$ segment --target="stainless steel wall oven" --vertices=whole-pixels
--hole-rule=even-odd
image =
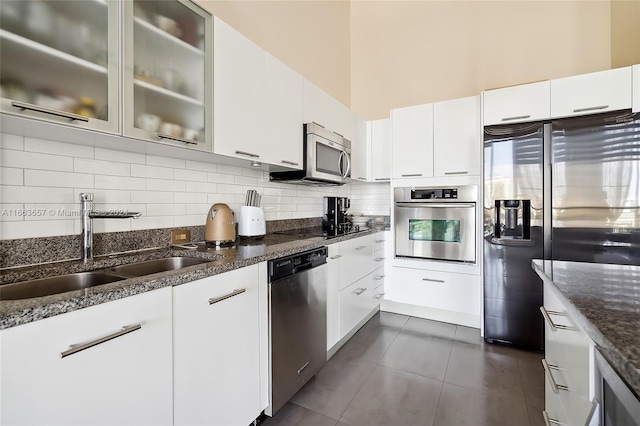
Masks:
[[[469,185],[456,187],[399,187],[394,189],[395,243],[395,257],[418,258],[471,263],[476,263],[476,214],[477,186]]]

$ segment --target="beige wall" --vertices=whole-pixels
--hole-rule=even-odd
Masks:
[[[392,108],[479,94],[483,89],[608,69],[611,63],[611,7],[609,1],[406,1],[397,0],[379,1],[355,0],[351,3],[351,108],[365,120],[386,117]]]
[[[351,97],[350,52],[350,13],[348,0],[311,0],[277,1],[270,0],[254,1],[241,1],[195,0],[198,4],[230,25],[347,106],[350,106]]]
[[[621,67],[640,63],[640,0],[616,0],[611,2],[611,56],[612,68]]]

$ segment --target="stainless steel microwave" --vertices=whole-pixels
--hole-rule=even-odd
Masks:
[[[340,185],[347,183],[351,169],[351,142],[339,134],[333,132],[316,123],[306,123],[304,127],[304,161],[303,170],[270,172],[270,181],[284,181],[291,183],[319,186]]]

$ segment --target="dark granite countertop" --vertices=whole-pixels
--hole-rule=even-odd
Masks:
[[[17,300],[2,300],[0,287],[0,330],[122,298],[169,286],[175,286],[243,267],[288,255],[358,237],[372,234],[385,229],[376,228],[334,238],[312,237],[303,238],[294,235],[268,234],[262,240],[254,241],[237,240],[235,247],[216,249],[201,247],[195,250],[176,248],[164,248],[140,251],[133,253],[111,256],[102,256],[87,265],[78,260],[2,270],[0,283],[4,284],[70,273],[101,269],[121,265],[174,256],[196,257],[211,260],[210,262],[165,272],[115,282],[49,296]]]
[[[640,266],[600,264],[577,262],[532,260],[532,267],[542,279],[553,283],[560,297],[565,303],[567,309],[589,336],[599,347],[605,357],[634,391],[636,395],[640,395]]]

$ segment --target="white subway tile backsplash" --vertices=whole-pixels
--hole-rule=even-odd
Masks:
[[[11,150],[6,150],[2,149],[0,153],[0,166],[6,167],[32,169],[58,171],[73,171],[73,158],[69,157],[31,152]]]
[[[186,166],[186,160],[159,156],[151,155],[148,154],[146,157],[146,164],[152,166],[156,166],[176,168],[184,169]]]
[[[165,179],[173,179],[173,168],[133,164],[131,166],[131,176],[136,177],[154,178]]]
[[[30,170],[28,169],[24,171],[24,186],[37,186],[60,187],[75,188],[79,187],[90,188],[94,188],[94,175],[90,174],[75,173],[39,170]]]
[[[4,185],[24,185],[24,176],[23,169],[19,168],[0,167],[0,183]]]
[[[146,179],[142,178],[136,178],[124,177],[101,175],[95,175],[95,188],[106,189],[138,190],[146,190]]]
[[[79,217],[79,192],[94,192],[94,208],[101,210],[141,211],[141,219],[94,220],[94,232],[111,232],[204,224],[208,210],[213,203],[227,203],[236,213],[244,204],[247,189],[256,189],[262,196],[262,206],[267,220],[320,217],[322,213],[322,196],[345,196],[353,198],[351,211],[366,214],[390,214],[390,184],[354,183],[340,187],[305,187],[279,182],[269,182],[268,173],[262,170],[187,160],[61,143],[0,133],[0,209],[45,209],[44,216],[0,217],[0,238],[6,239],[75,234],[80,232],[81,224]]]
[[[207,172],[194,170],[176,169],[174,171],[174,179],[177,180],[193,181],[202,182],[207,182],[208,178],[207,176]]]
[[[104,160],[112,162],[118,162],[134,164],[146,164],[146,154],[126,152],[115,150],[96,147],[95,150],[95,159],[100,160]]]
[[[4,149],[17,150],[24,150],[24,140],[23,136],[18,135],[6,134],[2,133],[4,134],[0,134],[0,148]]]
[[[94,147],[81,145],[58,142],[48,140],[26,137],[24,140],[24,150],[41,153],[60,155],[71,157],[89,158],[94,159]]]
[[[118,163],[109,161],[78,158],[74,158],[74,171],[82,173],[92,173],[98,175],[130,176],[131,172],[131,168],[130,164],[124,163]]]
[[[186,186],[184,181],[163,179],[147,179],[146,188],[147,190],[156,191],[185,191]]]

